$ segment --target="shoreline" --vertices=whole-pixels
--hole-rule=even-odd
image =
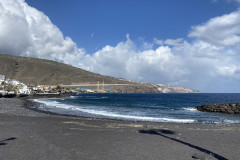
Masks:
[[[160,123],[164,123],[183,124],[240,124],[240,121],[236,120],[228,120],[220,122],[200,122],[196,120],[192,119],[174,119],[162,118],[162,120],[144,120],[132,118],[117,118],[105,116],[96,117],[94,116],[88,116],[73,114],[62,111],[61,112],[62,108],[58,111],[48,111],[37,108],[41,105],[47,106],[48,104],[43,103],[45,102],[38,102],[33,100],[36,99],[42,99],[61,98],[70,97],[68,96],[61,96],[55,97],[49,96],[51,97],[45,96],[43,97],[36,97],[26,98],[27,105],[25,105],[25,107],[27,106],[27,108],[35,111],[38,112],[55,115],[60,115],[68,117],[74,117],[85,118],[96,119],[100,120],[103,119],[117,121],[137,122],[141,122]],[[196,109],[196,107],[191,108],[194,109],[198,112],[202,112]],[[156,117],[148,117],[153,119]],[[224,113],[219,113],[222,114]]]
[[[18,105],[18,107],[23,108],[31,112],[32,113],[39,113],[40,115],[44,115],[50,117],[70,118],[77,119],[100,121],[109,121],[117,123],[119,122],[134,123],[138,123],[156,124],[163,125],[161,124],[178,125],[210,125],[210,126],[214,125],[218,126],[222,125],[225,126],[234,125],[238,125],[240,128],[240,123],[203,123],[193,122],[189,123],[179,122],[165,122],[147,121],[129,120],[109,118],[105,118],[89,117],[80,116],[67,114],[56,113],[54,112],[41,110],[34,107],[30,107],[33,106],[46,105],[46,104],[38,102],[32,101],[31,99],[38,99],[38,97],[33,97],[32,96],[30,100],[29,97],[23,97],[21,98],[8,98],[4,99],[7,100],[11,101],[11,99],[13,99],[21,101],[23,103],[20,105]],[[60,97],[50,97],[53,98],[59,98],[64,97],[62,96]],[[0,100],[0,108],[1,106],[1,98]],[[43,97],[46,98],[50,98],[48,97]],[[0,111],[0,115],[2,114]],[[20,115],[23,116],[25,115]]]
[[[210,123],[186,122],[173,122],[167,121],[163,122],[153,121],[135,120],[121,119],[107,118],[90,117],[84,116],[73,115],[69,114],[65,114],[54,112],[49,111],[41,110],[36,107],[30,107],[33,106],[46,105],[46,104],[39,102],[37,102],[31,99],[39,99],[38,97],[34,97],[34,98],[24,100],[26,101],[26,105],[23,107],[27,107],[25,108],[33,110],[37,112],[44,113],[52,115],[56,115],[70,117],[81,118],[86,119],[103,120],[107,120],[119,122],[125,122],[132,123],[130,122],[149,123],[161,123],[184,124],[219,124],[217,123]],[[63,97],[55,97],[54,98],[61,98]],[[50,97],[44,97],[44,98],[48,98]],[[49,98],[53,98],[53,97],[51,97]],[[229,123],[224,123],[227,124]],[[236,123],[231,123],[234,124]]]
[[[238,160],[240,152],[239,148],[240,130],[240,124],[206,124],[192,123],[188,124],[178,123],[150,122],[121,121],[117,120],[76,117],[48,114],[35,111],[25,107],[25,99],[19,99],[0,99],[0,125],[1,129],[0,136],[0,154],[3,159],[42,159],[110,159],[151,159],[155,160],[164,159],[178,159],[191,160],[195,157],[209,159],[225,159]]]

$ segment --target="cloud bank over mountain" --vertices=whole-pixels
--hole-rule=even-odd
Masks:
[[[240,88],[239,84],[240,80],[240,10],[214,18],[202,24],[191,27],[191,31],[188,35],[189,39],[177,38],[179,39],[159,39],[153,38],[153,42],[149,46],[157,45],[156,49],[149,47],[142,47],[143,49],[138,49],[127,33],[126,37],[126,41],[120,42],[115,46],[111,46],[107,45],[96,52],[91,54],[85,52],[84,48],[78,48],[76,43],[69,37],[65,37],[58,27],[54,25],[51,21],[45,14],[30,6],[22,0],[0,0],[0,53],[5,54],[43,58],[54,60],[65,63],[94,72],[106,75],[134,80],[182,86],[187,87],[205,92],[240,92]]]

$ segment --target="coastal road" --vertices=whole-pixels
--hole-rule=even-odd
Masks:
[[[66,85],[60,85],[63,87],[86,87],[89,86],[87,87],[92,86],[127,86],[132,84],[104,84],[100,83],[102,84],[80,84]]]

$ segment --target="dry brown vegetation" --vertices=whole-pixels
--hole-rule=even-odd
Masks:
[[[104,89],[112,89],[118,92],[141,93],[155,93],[159,92],[156,87],[150,84],[144,83],[145,84],[140,83],[132,82],[115,78],[109,76],[105,76],[97,74],[78,68],[72,66],[57,62],[43,59],[33,58],[19,57],[7,55],[0,55],[0,74],[5,75],[9,78],[18,80],[25,83],[31,84],[35,84],[54,85],[63,84],[68,85],[76,83],[81,83],[96,84],[99,82],[100,84],[104,81],[105,84],[130,84],[132,85],[120,86],[110,86]]]

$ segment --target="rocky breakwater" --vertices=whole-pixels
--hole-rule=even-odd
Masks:
[[[203,112],[215,112],[219,113],[234,114],[240,114],[240,103],[222,103],[220,104],[206,104],[199,106],[196,107],[197,110]]]

